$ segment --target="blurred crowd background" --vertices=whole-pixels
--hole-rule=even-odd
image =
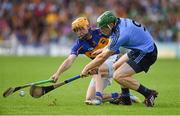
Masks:
[[[164,42],[180,42],[180,0],[0,0],[0,45],[7,46],[14,46],[16,49],[19,45],[24,46],[31,46],[35,47],[44,46],[48,51],[48,45],[53,44],[71,46],[74,41],[76,37],[71,30],[71,22],[76,18],[80,16],[87,16],[89,19],[92,27],[96,27],[96,20],[99,15],[103,12],[107,10],[111,10],[119,17],[126,17],[134,19],[139,22],[145,25],[154,37],[155,41]]]

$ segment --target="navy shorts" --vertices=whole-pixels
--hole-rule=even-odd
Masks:
[[[145,53],[140,50],[134,49],[136,50],[132,50],[127,54],[129,58],[129,60],[127,62],[134,70],[137,74],[138,73],[142,71],[147,72],[148,72],[149,69],[152,64],[154,64],[157,59],[157,48],[155,44],[154,45],[154,49],[153,51],[149,53]]]

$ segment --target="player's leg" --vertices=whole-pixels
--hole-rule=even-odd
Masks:
[[[86,94],[86,101],[90,100],[95,98],[95,81],[93,77],[92,78],[89,84]]]
[[[101,74],[101,78],[103,79],[103,90],[108,86],[110,86],[112,82],[112,78],[113,72],[112,64],[106,61],[104,64],[103,63],[99,69],[99,73]],[[112,92],[114,93],[105,93],[107,94],[103,93],[103,101],[108,101],[112,99],[113,98],[118,98],[119,94],[116,92]],[[111,68],[110,66],[111,64]]]
[[[129,60],[121,65],[114,73],[114,80],[120,84],[126,87],[134,90],[144,95],[145,99],[145,104],[148,106],[153,106],[154,104],[155,97],[157,97],[157,92],[153,90],[151,90],[141,84],[136,80],[133,78],[131,77],[135,74],[143,71],[147,72],[150,66],[156,61],[157,55],[157,49],[156,49],[151,53],[145,54],[140,51],[134,52],[135,51],[130,52],[129,56]]]
[[[86,100],[85,103],[91,105],[100,105],[102,102],[102,98],[103,98],[102,94],[104,87],[104,79],[102,79],[100,74],[94,74],[92,79],[91,80],[91,81],[88,88],[86,96]]]
[[[103,94],[104,86],[104,81],[102,77],[101,79],[101,75],[99,72],[96,76],[95,74],[94,80],[95,78],[95,98],[97,101],[96,100],[96,105],[100,105],[102,102],[103,96],[102,92]]]
[[[102,98],[104,102],[104,100],[110,100],[115,99],[119,97],[119,94],[115,92],[113,93],[107,94],[103,94],[103,90],[109,85],[111,84],[113,73],[113,66],[112,68],[113,62],[115,62],[117,58],[116,57],[118,56],[113,56],[110,58],[103,64],[99,67],[99,74],[97,75],[93,75],[93,77],[87,91],[86,102],[87,104],[91,104],[98,105],[102,103]],[[133,102],[137,102],[141,101],[137,97],[132,95],[131,97]]]
[[[113,72],[114,72],[113,69],[113,64],[119,57],[118,55],[114,55],[110,57],[99,67],[99,73],[100,73],[102,78],[103,78],[104,87],[102,88],[104,88],[103,91],[109,84],[110,86],[112,82]],[[107,101],[115,98],[118,98],[119,94],[116,92],[112,92],[114,93],[104,94],[103,95],[103,101]]]
[[[116,66],[119,66],[123,64],[123,62],[127,61],[126,55],[127,56],[126,54],[120,58],[122,58],[122,60],[118,60],[119,58],[119,56],[118,55],[114,55],[107,59],[103,65],[101,65],[101,67],[99,69],[99,73],[100,73],[102,78],[104,78],[104,89],[109,85],[111,85],[112,81],[113,74],[114,70],[113,68],[113,64],[116,64]],[[104,94],[103,95],[103,101],[110,101],[108,100],[114,101],[115,98],[116,100],[119,96],[120,95],[116,92],[112,92],[114,93]],[[131,101],[139,103],[140,101],[141,100],[137,97],[132,95],[130,95],[129,89],[124,87],[120,87],[122,88],[122,93],[124,94],[128,94],[130,97]],[[115,63],[113,63],[117,61],[117,60],[120,62]]]
[[[121,101],[121,104],[127,105],[131,105],[130,94],[129,88],[125,87],[122,85],[121,86],[121,96],[128,96],[126,97],[125,98],[125,99]],[[113,65],[113,69],[116,70],[117,70],[118,66],[119,67],[124,63],[130,59],[128,58],[127,54],[125,54],[119,58]],[[114,100],[113,99],[111,103],[118,104],[119,104],[119,101]]]
[[[139,82],[133,78],[132,79],[132,74],[133,76],[136,72],[126,63],[125,63],[118,68],[117,69],[114,73],[114,75],[113,79],[121,85],[134,90],[138,90],[137,89],[139,85]]]
[[[124,63],[121,67],[116,70],[114,74],[114,80],[120,84],[126,87],[134,90],[142,94],[146,99],[150,99],[150,96],[153,100],[151,101],[147,101],[150,102],[145,104],[148,106],[153,106],[154,104],[154,100],[156,96],[157,96],[157,92],[153,90],[149,89],[141,84],[136,80],[133,78],[132,77],[133,74],[135,74],[134,70],[126,63]],[[122,96],[121,99],[124,99]]]
[[[87,96],[89,97],[85,97],[88,98],[90,97],[88,96],[95,95],[93,101],[91,98],[91,103],[89,102],[88,104],[92,104],[97,105],[101,104],[103,100],[103,90],[109,85],[110,85],[112,80],[112,76],[113,72],[111,70],[110,72],[108,67],[105,63],[103,64],[99,67],[99,71],[98,74],[94,75],[93,74],[93,78],[94,79],[90,82],[92,83],[93,80],[93,82],[93,88],[92,90],[92,85],[92,84],[89,85],[91,85],[91,86],[87,87],[89,88],[87,92]],[[113,98],[111,97],[116,97],[116,98],[118,97],[118,93],[112,93],[110,97]],[[109,77],[109,71],[111,74],[110,73],[111,77],[110,79]],[[111,63],[111,67],[112,69],[112,65]],[[104,77],[106,78],[102,78],[102,76]],[[94,92],[94,94],[91,93]],[[94,89],[95,87],[95,91]]]
[[[86,104],[93,105],[99,105],[103,103],[103,93],[104,87],[105,89],[108,84],[106,84],[110,82],[108,81],[107,83],[107,80],[103,78],[101,78],[101,73],[98,72],[98,74],[93,75],[94,82],[93,86],[94,84],[93,90],[95,90],[90,92],[94,92],[94,93],[90,95],[95,95],[92,97],[94,98],[87,102],[89,103]],[[89,93],[88,91],[87,94]],[[104,67],[103,65],[102,67]]]

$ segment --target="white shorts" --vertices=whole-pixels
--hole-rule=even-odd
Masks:
[[[114,72],[113,67],[113,63],[117,61],[119,57],[119,56],[120,55],[116,54],[111,56],[104,62],[108,67],[108,76],[106,77],[102,77],[104,82],[103,81],[104,85],[103,83],[104,87],[102,88],[105,89],[109,84],[110,86],[112,82],[113,72]],[[89,86],[95,86],[95,82],[93,78],[92,78],[90,82]]]

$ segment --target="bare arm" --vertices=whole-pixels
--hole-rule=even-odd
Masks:
[[[104,48],[98,49],[91,54],[94,55],[98,55],[103,52],[103,49],[104,51],[107,47],[106,45]]]
[[[61,64],[56,72],[55,74],[54,72],[54,74],[51,78],[56,82],[61,74],[70,68],[73,63],[75,60],[77,56],[73,54],[71,55],[69,55],[67,59],[66,58],[62,64]]]
[[[97,55],[101,53],[102,53],[103,49],[104,48],[100,49],[99,49],[93,52],[92,55],[96,56]]]
[[[108,57],[112,55],[114,52],[109,50],[110,49],[104,49],[102,53],[97,56],[97,57],[84,67],[83,71],[82,71],[81,75],[87,76],[89,71],[97,67],[98,67],[103,64],[106,59],[108,59]]]

